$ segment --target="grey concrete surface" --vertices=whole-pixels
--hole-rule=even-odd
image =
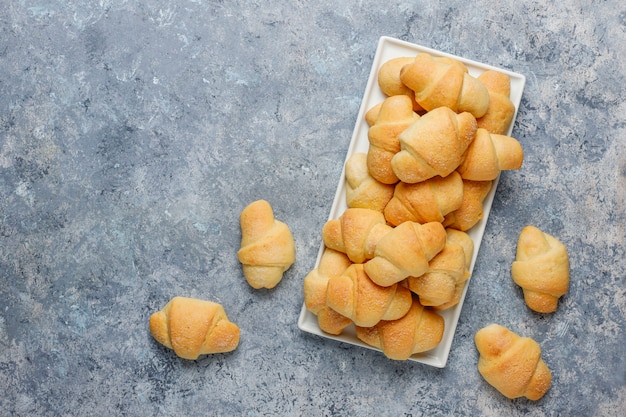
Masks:
[[[626,287],[625,282],[626,116],[626,5],[620,1],[367,1],[99,1],[3,1],[0,10],[0,392],[0,416],[619,416],[626,411]],[[526,150],[523,169],[502,175],[448,362],[445,369],[387,359],[380,353],[302,333],[296,324],[302,301],[302,279],[313,266],[321,240],[319,233],[329,212],[379,37],[390,36],[524,74],[528,78],[514,131]],[[494,320],[538,341],[553,375],[553,387],[541,401],[507,400],[486,384],[477,371],[473,333]],[[148,317],[176,294],[219,301],[243,332],[238,350],[185,362],[153,340],[148,331]],[[559,238],[570,250],[571,286],[555,315],[530,313],[509,274],[519,230],[530,223]],[[297,243],[297,261],[274,290],[256,291],[246,285],[236,255],[240,237],[238,215],[246,204],[261,197],[271,202],[278,218],[290,225]]]

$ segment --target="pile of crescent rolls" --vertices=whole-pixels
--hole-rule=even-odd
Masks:
[[[433,349],[441,342],[445,324],[440,312],[460,302],[468,277],[475,244],[467,232],[483,217],[483,202],[501,171],[519,169],[523,159],[522,145],[515,139],[506,135],[516,110],[510,98],[510,78],[505,73],[489,70],[474,78],[460,61],[421,53],[414,57],[393,58],[383,63],[378,71],[378,85],[386,98],[366,112],[369,146],[367,153],[355,153],[348,158],[345,168],[347,209],[337,218],[328,221],[322,228],[324,247],[318,266],[304,278],[304,297],[306,308],[317,316],[320,329],[328,334],[339,335],[350,325],[354,325],[357,337],[363,342],[379,349],[390,359],[403,360],[414,354]]]
[[[476,77],[472,76],[464,64],[452,58],[420,53],[416,56],[388,59],[378,70],[378,85],[386,98],[365,113],[369,143],[368,152],[351,154],[345,165],[347,209],[336,219],[329,220],[322,228],[324,247],[318,267],[304,278],[304,296],[306,308],[316,315],[320,330],[337,336],[354,324],[357,337],[366,344],[378,348],[390,359],[401,360],[436,347],[442,340],[445,322],[439,312],[458,304],[469,278],[474,244],[468,232],[483,216],[483,202],[501,171],[520,169],[524,156],[521,143],[507,135],[516,111],[510,97],[511,80],[507,74],[488,69]],[[476,331],[475,342],[479,355],[478,370],[485,380],[508,398],[526,397],[532,400],[540,399],[551,386],[551,372],[543,361],[539,344],[529,337],[522,337],[505,327],[494,323]],[[516,257],[511,269],[512,280],[523,289],[525,302],[532,311],[545,314],[556,311],[559,299],[567,292],[569,284],[569,260],[566,247],[554,237],[533,226],[527,226],[520,232]]]

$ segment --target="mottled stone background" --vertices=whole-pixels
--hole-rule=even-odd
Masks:
[[[619,416],[626,411],[626,291],[625,274],[626,104],[626,4],[617,0],[512,1],[273,1],[4,1],[0,9],[0,393],[0,416],[422,416]],[[328,215],[379,37],[383,34],[522,73],[528,78],[513,134],[525,145],[525,164],[520,171],[503,173],[446,369],[438,369],[412,362],[392,362],[379,353],[300,332],[296,324],[302,301],[302,279],[313,266],[320,243],[320,229]],[[473,333],[494,320],[538,341],[554,376],[552,390],[539,402],[506,399],[484,382],[477,371]],[[177,294],[219,301],[243,331],[237,351],[183,362],[153,340],[147,329],[148,316]],[[290,224],[296,240],[298,259],[274,291],[254,291],[244,282],[236,256],[240,236],[238,216],[245,205],[259,197],[270,200],[278,218]],[[531,223],[560,238],[571,252],[571,289],[554,315],[533,314],[523,304],[521,290],[512,283],[509,271],[520,229]]]

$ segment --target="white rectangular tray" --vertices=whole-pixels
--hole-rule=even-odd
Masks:
[[[388,37],[382,36],[379,41],[352,137],[345,161],[356,152],[367,152],[369,147],[368,134],[368,126],[364,118],[366,112],[375,105],[381,102],[386,98],[378,86],[377,79],[378,71],[381,65],[390,59],[398,57],[412,57],[421,52],[425,52],[435,56],[447,56],[463,62],[467,67],[471,75],[476,76],[489,69],[500,71],[510,76],[511,82],[511,92],[510,97],[515,107],[515,115],[507,133],[511,137],[514,122],[519,106],[525,84],[525,76],[519,74],[435,50]],[[445,321],[445,329],[441,343],[435,349],[411,356],[410,360],[441,368],[446,366],[455,331],[462,308],[470,279],[467,283],[460,302],[455,306],[440,313]],[[348,327],[340,336],[333,336],[323,332],[319,329],[316,316],[309,312],[303,303],[297,326],[303,331],[322,337],[371,349],[378,350],[360,341],[357,337],[353,326]],[[484,218],[467,232],[473,239],[475,247],[470,269],[472,273],[498,183],[496,179],[490,192],[484,200]],[[346,210],[345,162],[328,219],[338,218]],[[322,242],[314,268],[318,267],[324,246]]]

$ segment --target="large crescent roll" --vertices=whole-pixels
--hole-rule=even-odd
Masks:
[[[380,349],[389,358],[395,360],[406,360],[413,354],[427,351],[433,349],[441,342],[445,326],[445,322],[442,316],[435,312],[422,306],[415,298],[410,309],[404,316],[396,320],[382,321],[371,327],[364,327],[356,326],[356,333],[358,338],[365,343]]]
[[[416,183],[437,176],[445,177],[457,169],[463,160],[466,150],[474,138],[477,130],[476,119],[468,112],[457,114],[446,107],[439,107],[429,112],[414,122],[398,136],[401,149],[391,160],[391,165],[396,176],[402,181],[408,183]]]
[[[214,302],[179,296],[173,298],[159,311],[151,315],[149,322],[150,332],[157,341],[167,347],[174,350],[177,356],[186,359],[194,360],[203,354],[223,353],[233,351],[238,346],[240,335],[239,327],[229,320],[222,305]]]
[[[508,398],[512,399],[524,396],[531,400],[538,400],[547,392],[551,385],[552,376],[549,369],[541,358],[541,349],[537,342],[530,338],[520,336],[506,328],[497,324],[491,324],[480,330],[475,335],[475,343],[480,355],[478,363],[479,372],[487,382]]]
[[[569,260],[566,247],[554,237],[543,232],[535,226],[527,226],[521,231],[518,241],[516,260],[513,262],[511,272],[514,282],[522,288],[526,304],[533,310],[542,313],[548,313],[556,311],[559,298],[567,292],[569,285]]]
[[[284,223],[275,219],[272,208],[266,200],[258,200],[247,206],[240,215],[240,222],[242,235],[240,248],[237,254],[238,258],[242,265],[244,275],[249,285],[256,289],[263,288],[273,288],[282,280],[283,274],[295,261],[295,243],[289,227]]]

